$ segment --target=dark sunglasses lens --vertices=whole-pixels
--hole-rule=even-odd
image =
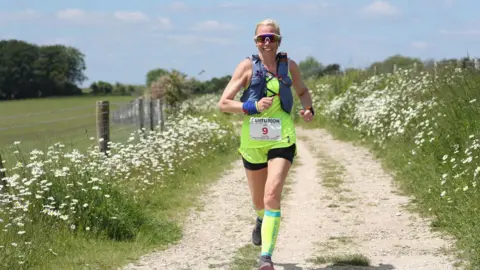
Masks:
[[[278,41],[278,39],[276,35],[269,34],[267,35],[261,35],[257,37],[257,42],[264,42],[268,39],[270,42],[274,42]]]

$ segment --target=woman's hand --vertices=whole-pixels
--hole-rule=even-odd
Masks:
[[[310,110],[306,110],[302,109],[301,111],[300,109],[300,114],[305,122],[309,122],[313,119],[313,115],[311,111]]]
[[[264,97],[258,101],[257,104],[257,109],[260,113],[261,112],[265,110],[266,110],[272,106],[273,100],[274,97]]]

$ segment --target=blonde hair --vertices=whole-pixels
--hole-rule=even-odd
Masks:
[[[260,25],[269,26],[273,26],[275,29],[277,34],[280,35],[281,35],[280,31],[280,27],[278,23],[275,20],[271,19],[265,19],[257,23],[255,30],[255,36],[257,33],[258,28]]]

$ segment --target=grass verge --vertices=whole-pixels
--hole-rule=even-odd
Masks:
[[[161,250],[181,239],[182,235],[182,222],[189,208],[196,206],[198,196],[203,192],[205,187],[219,178],[224,171],[229,168],[224,165],[229,164],[239,157],[234,150],[230,152],[218,153],[215,159],[207,159],[192,165],[189,173],[179,174],[172,178],[172,182],[180,182],[182,186],[172,185],[153,192],[146,210],[152,218],[152,226],[148,226],[137,238],[130,242],[112,241],[108,239],[92,239],[87,236],[64,236],[59,239],[55,239],[55,243],[63,243],[53,248],[57,254],[51,261],[41,262],[37,269],[100,269],[120,267],[131,261],[137,260],[140,256],[157,250]]]
[[[480,83],[480,73],[475,70],[458,70],[439,71],[436,76],[429,74],[413,74],[401,71],[396,74],[370,78],[353,86],[347,90],[343,89],[338,97],[323,104],[313,125],[306,125],[300,120],[298,124],[307,128],[323,128],[329,131],[335,138],[368,148],[382,164],[385,169],[391,173],[401,193],[412,197],[411,208],[431,220],[431,229],[455,238],[456,250],[451,250],[449,254],[457,258],[457,266],[461,265],[466,269],[480,269],[480,217],[478,213],[480,198],[478,191],[479,158],[480,150],[479,136],[480,126],[477,120],[480,116],[478,87]],[[324,84],[319,89],[328,92],[330,88]],[[322,91],[312,90],[318,95]]]
[[[75,269],[80,268],[93,269],[118,267],[141,255],[179,241],[182,235],[182,221],[188,208],[196,205],[198,196],[206,185],[217,179],[237,156],[238,137],[234,135],[228,119],[210,115],[185,115],[167,123],[167,132],[151,132],[146,136],[138,134],[127,142],[112,142],[109,155],[105,156],[93,148],[86,151],[64,151],[61,142],[50,147],[46,153],[38,150],[24,154],[18,144],[17,162],[8,164],[0,196],[0,221],[3,231],[0,235],[0,264],[5,269]]]

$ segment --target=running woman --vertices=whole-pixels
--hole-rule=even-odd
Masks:
[[[296,133],[294,123],[291,116],[293,105],[293,95],[291,89],[292,85],[303,107],[300,113],[304,121],[309,122],[313,119],[312,99],[308,89],[303,82],[298,66],[295,61],[289,59],[286,53],[277,52],[282,40],[278,23],[271,19],[266,19],[256,24],[254,40],[259,53],[240,61],[236,68],[218,103],[219,110],[224,112],[245,114],[241,131],[241,141],[238,151],[242,158],[245,169],[254,210],[256,211],[256,224],[252,233],[252,243],[262,247],[259,262],[259,269],[266,270],[273,270],[272,257],[280,227],[281,217],[281,205],[280,201],[283,188],[289,170],[297,153],[296,146]],[[235,96],[243,90],[240,101],[234,100]]]

